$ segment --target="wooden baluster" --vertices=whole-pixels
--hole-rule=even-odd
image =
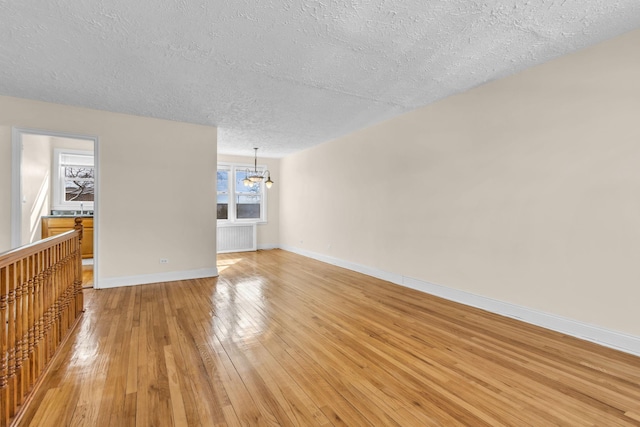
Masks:
[[[65,242],[63,249],[63,254],[61,265],[60,280],[58,289],[59,293],[57,298],[59,302],[58,309],[58,317],[59,333],[58,340],[60,340],[67,326],[66,324],[67,320],[66,312],[67,306],[66,295],[66,291],[69,285],[68,278],[68,270],[69,258],[67,253],[70,242]]]
[[[22,293],[24,278],[24,259],[16,261],[15,268],[15,289],[14,291],[15,297],[15,366],[16,399],[15,408],[19,407],[22,403],[22,397],[25,392],[22,371],[22,345],[24,324],[22,299]]]
[[[67,276],[68,270],[67,268],[69,260],[67,252],[71,243],[68,241],[64,243],[62,250],[62,260],[61,265],[60,280],[58,284],[58,291],[59,293],[57,299],[59,301],[58,306],[58,334],[56,344],[56,348],[61,341],[63,335],[66,330],[66,300],[65,296],[66,290],[69,285]]]
[[[8,307],[7,311],[8,315],[7,324],[8,350],[8,378],[9,400],[8,404],[9,410],[9,415],[13,416],[15,412],[17,398],[16,397],[17,390],[15,378],[16,360],[16,346],[15,329],[16,325],[15,314],[15,294],[16,282],[15,271],[16,267],[14,262],[8,266],[8,297],[7,301]]]
[[[29,368],[29,309],[29,288],[33,279],[31,275],[31,257],[21,259],[23,264],[22,269],[24,275],[22,279],[22,299],[22,354],[20,358],[20,363],[22,366],[22,389],[25,394],[28,392],[31,387],[31,372]]]
[[[69,285],[68,289],[67,308],[69,322],[68,329],[72,326],[77,316],[76,309],[76,302],[77,282],[76,284],[77,276],[77,270],[78,266],[77,259],[75,253],[75,247],[72,246],[71,249],[72,250],[67,271],[68,271],[68,281]]]
[[[46,280],[46,271],[47,267],[46,260],[46,251],[38,252],[39,266],[38,278],[34,292],[34,311],[35,325],[34,338],[35,370],[37,377],[41,374],[43,367],[43,360],[44,350],[43,352],[44,327],[43,318],[44,314],[43,305],[43,291]]]
[[[69,268],[75,259],[72,260],[68,250],[73,242],[66,242],[64,254],[63,273],[63,278],[61,282],[64,285],[61,289],[61,322],[60,320],[62,336],[68,327],[68,289],[73,286],[73,276],[69,274]]]
[[[27,362],[28,352],[28,332],[29,328],[28,319],[28,289],[30,276],[28,271],[29,263],[29,257],[22,259],[20,263],[21,280],[20,281],[20,296],[19,300],[20,310],[20,324],[21,322],[20,338],[19,357],[18,357],[20,376],[20,404],[21,406],[29,389],[29,371]]]
[[[51,283],[50,304],[51,309],[50,320],[50,328],[51,334],[50,349],[47,361],[48,363],[51,359],[57,346],[59,329],[58,324],[59,312],[58,314],[59,306],[59,302],[57,297],[61,279],[61,265],[62,245],[57,245],[55,248],[55,252],[54,275]]]
[[[56,348],[62,340],[62,338],[67,329],[67,290],[70,285],[68,281],[68,268],[70,260],[68,250],[71,245],[70,240],[64,243],[63,252],[63,260],[61,264],[61,276],[59,286],[59,291],[60,293],[58,298],[59,302],[59,333]]]
[[[59,264],[61,251],[60,245],[58,245],[53,248],[53,254],[54,256],[53,261],[52,280],[50,281],[48,294],[49,298],[48,304],[49,312],[48,322],[49,340],[48,339],[49,347],[46,362],[48,363],[51,359],[55,350],[55,343],[57,339],[57,330],[56,325],[57,309],[58,307],[56,295],[59,284],[60,262]]]
[[[47,350],[45,364],[48,363],[53,353],[53,343],[55,340],[55,289],[58,278],[58,264],[57,262],[59,254],[59,245],[52,248],[51,255],[52,255],[51,264],[51,276],[46,290],[47,300],[46,304],[47,312],[46,328],[47,340]]]
[[[39,371],[42,372],[46,351],[46,318],[47,314],[46,309],[46,289],[47,289],[50,277],[49,255],[50,249],[47,249],[43,254],[45,264],[43,272],[43,280],[39,295],[40,302],[39,307],[40,307],[39,320],[40,324],[39,333],[40,334],[39,339],[40,350],[41,354],[39,360]]]
[[[79,316],[83,309],[83,299],[82,276],[82,244],[84,232],[84,228],[82,222],[82,218],[76,218],[74,227],[79,233],[79,237],[75,248],[77,260],[76,262],[75,279],[74,283],[75,287],[74,297],[75,301],[75,317]]]
[[[70,326],[70,291],[72,292],[74,288],[74,279],[73,270],[75,270],[75,257],[73,257],[71,253],[72,241],[68,241],[66,246],[64,268],[64,276],[63,299],[62,322],[61,321],[62,329],[62,337]]]
[[[60,341],[61,327],[63,307],[63,301],[61,297],[61,290],[63,286],[64,278],[64,249],[67,242],[65,242],[58,246],[58,258],[56,272],[56,280],[54,280],[54,291],[53,300],[54,298],[53,324],[55,332],[51,357],[53,357]]]
[[[52,264],[54,248],[49,248],[46,252],[46,261],[45,280],[42,289],[42,312],[43,310],[42,322],[43,338],[42,343],[43,347],[42,362],[42,369],[44,369],[44,364],[46,363],[49,346],[48,342],[49,338],[49,317],[50,313],[49,306],[49,294],[51,286],[50,285],[53,274],[53,268]]]
[[[21,355],[22,377],[22,388],[25,395],[29,390],[31,385],[30,378],[31,375],[28,362],[29,352],[29,333],[30,329],[29,314],[29,290],[32,280],[30,268],[32,261],[31,256],[23,259],[23,276],[21,293],[22,309],[22,315],[21,315],[23,324],[22,329],[22,344]]]
[[[53,256],[52,261],[51,277],[47,289],[47,294],[48,300],[46,304],[48,314],[47,319],[47,345],[46,364],[50,361],[54,350],[54,346],[56,330],[55,330],[56,304],[56,300],[55,296],[56,290],[56,285],[58,281],[59,267],[58,260],[60,251],[59,246],[55,246],[52,251]]]
[[[50,327],[49,320],[50,313],[49,306],[49,299],[50,285],[53,273],[52,270],[53,248],[48,248],[45,253],[46,263],[44,280],[41,292],[41,304],[42,314],[41,335],[42,355],[40,371],[42,371],[46,362],[49,349],[49,331]]]
[[[36,304],[35,294],[38,280],[39,280],[38,267],[39,254],[37,253],[30,257],[31,261],[29,265],[31,278],[29,282],[28,293],[28,322],[29,326],[28,337],[28,360],[30,376],[29,379],[29,386],[30,390],[35,383],[37,376],[35,355],[36,329],[35,304]]]
[[[70,285],[68,281],[68,270],[69,262],[71,261],[68,252],[72,242],[68,241],[63,245],[63,250],[61,268],[61,275],[59,285],[59,294],[58,298],[59,302],[58,314],[59,312],[58,329],[58,335],[56,344],[56,348],[62,340],[62,338],[67,329],[67,290]]]
[[[67,307],[68,319],[69,321],[68,328],[71,327],[76,317],[75,303],[76,281],[77,276],[76,272],[77,268],[77,260],[75,254],[75,241],[72,240],[70,250],[69,263],[67,268],[68,276],[67,283],[69,284],[68,288]]]
[[[68,281],[69,285],[68,289],[67,308],[69,322],[68,327],[69,329],[71,327],[77,315],[75,308],[76,291],[77,267],[77,262],[76,257],[74,252],[72,252],[67,270],[68,272]]]
[[[10,412],[9,410],[10,404],[8,385],[8,353],[9,349],[8,334],[8,328],[3,327],[0,334],[0,422],[0,426],[4,427],[9,425]],[[0,321],[8,326],[8,314],[9,266],[0,268]]]
[[[66,241],[60,247],[61,255],[60,253],[59,276],[56,286],[57,291],[56,296],[57,307],[56,320],[56,325],[57,331],[55,344],[55,348],[57,348],[62,339],[63,334],[66,329],[64,326],[65,314],[65,306],[64,291],[68,285],[66,282],[66,273],[67,259],[66,252],[70,242]]]

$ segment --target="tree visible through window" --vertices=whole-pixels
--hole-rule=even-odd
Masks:
[[[65,186],[65,201],[94,201],[94,167],[64,166]]]
[[[52,209],[59,210],[93,210],[93,206],[95,197],[95,174],[94,157],[91,152],[78,151],[62,149],[56,149],[54,152],[54,197]]]

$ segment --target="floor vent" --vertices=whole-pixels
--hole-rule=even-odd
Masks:
[[[217,226],[217,252],[220,253],[236,252],[253,251],[257,250],[256,223],[251,223],[249,224],[223,224]]]

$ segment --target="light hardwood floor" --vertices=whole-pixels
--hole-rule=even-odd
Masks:
[[[86,290],[86,312],[76,332],[65,346],[19,425],[50,426],[269,426],[429,426],[434,425],[507,426],[619,426],[640,425],[640,358],[453,303],[280,250],[228,255],[219,256],[220,277],[106,290]]]
[[[89,288],[93,287],[93,265],[83,265],[82,270],[82,287],[85,288]]]

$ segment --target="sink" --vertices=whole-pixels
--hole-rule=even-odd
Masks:
[[[53,210],[49,216],[50,217],[93,217],[93,211],[86,211],[81,213],[81,211],[71,211]]]

